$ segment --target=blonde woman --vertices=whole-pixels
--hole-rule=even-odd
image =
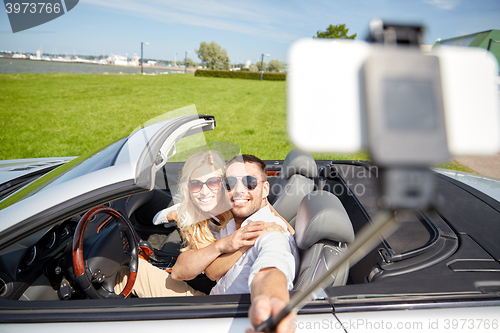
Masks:
[[[224,159],[215,151],[205,151],[193,155],[186,162],[183,168],[179,186],[181,201],[178,211],[178,215],[177,222],[183,238],[183,251],[197,247],[197,243],[214,243],[217,239],[213,236],[216,231],[227,224],[232,217],[230,210],[231,207],[225,190],[223,186],[223,176],[225,165]]]

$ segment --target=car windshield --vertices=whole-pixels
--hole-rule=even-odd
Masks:
[[[28,197],[45,189],[49,188],[91,172],[108,167],[112,165],[123,144],[127,141],[128,137],[122,139],[95,153],[94,152],[75,159],[57,168],[37,179],[37,180],[6,199],[0,203],[0,210],[5,208]]]
[[[87,158],[77,165],[40,188],[33,193],[53,187],[62,183],[89,173],[111,166],[115,160],[117,155],[129,137],[117,141],[109,146]]]

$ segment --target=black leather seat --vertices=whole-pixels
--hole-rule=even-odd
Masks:
[[[347,247],[346,243],[354,242],[354,231],[349,217],[341,202],[336,196],[329,192],[320,190],[313,192],[304,197],[298,209],[295,228],[296,233],[295,236],[301,259],[299,270],[295,282],[294,290],[303,290],[312,283],[343,256],[347,251]],[[346,284],[349,272],[349,264],[347,263],[339,268],[331,283],[334,286]]]
[[[295,219],[300,202],[304,197],[314,189],[314,178],[318,176],[317,166],[312,155],[308,152],[297,149],[294,149],[288,153],[283,163],[282,168],[277,178],[271,185],[268,200],[278,213],[290,223],[294,228]]]

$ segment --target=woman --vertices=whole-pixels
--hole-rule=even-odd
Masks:
[[[179,216],[177,222],[184,241],[184,247],[181,251],[198,248],[198,244],[209,243],[214,243],[216,239],[213,234],[220,228],[224,226],[232,218],[229,201],[225,190],[222,185],[222,181],[225,165],[224,159],[215,151],[205,151],[193,155],[186,162],[183,169],[180,181],[179,190],[181,197],[181,202],[177,212]]]

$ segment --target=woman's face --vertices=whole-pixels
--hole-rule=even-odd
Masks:
[[[221,201],[224,191],[222,188],[222,175],[220,171],[212,171],[212,167],[209,165],[203,165],[194,170],[191,175],[189,183],[199,186],[201,181],[201,188],[198,192],[194,191],[194,192],[190,189],[198,190],[195,185],[191,188],[188,186],[191,198],[200,209],[205,212],[209,212],[215,215],[222,213],[217,210],[216,208]],[[218,188],[215,188],[218,180],[220,180]],[[205,184],[208,180],[209,184]]]

